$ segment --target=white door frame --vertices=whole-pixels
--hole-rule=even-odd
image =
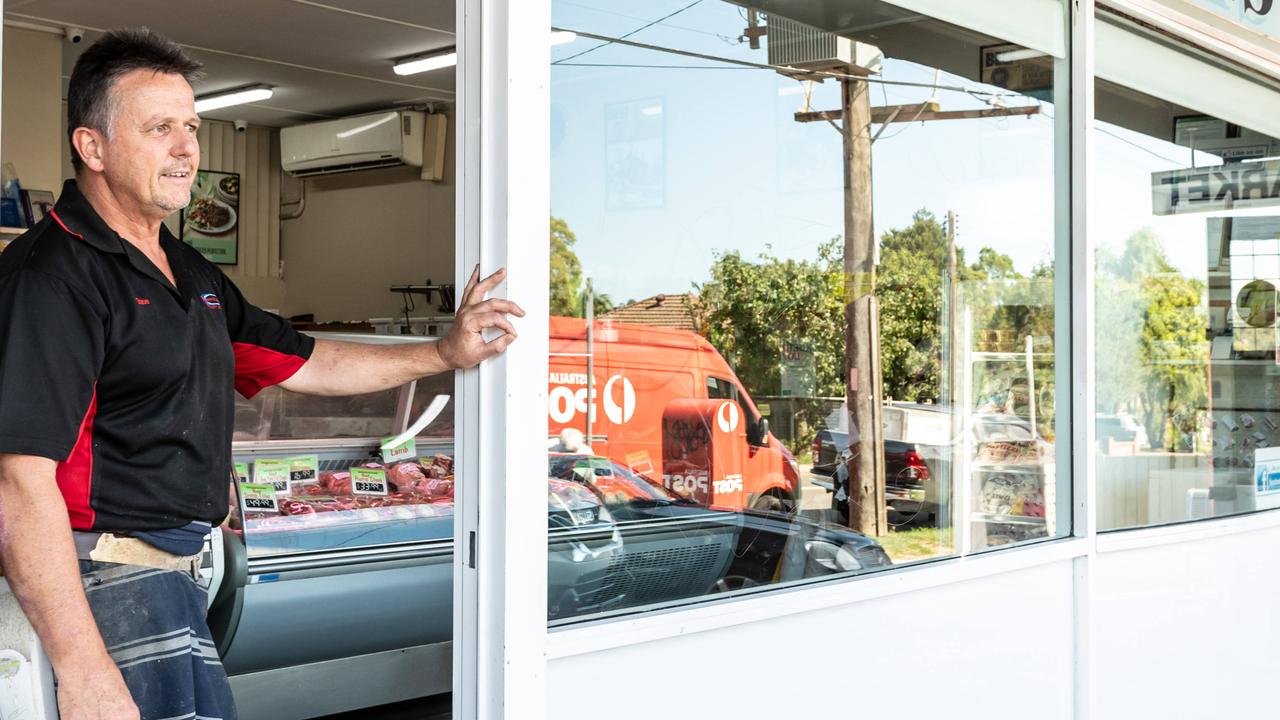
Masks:
[[[503,357],[456,375],[458,479],[455,531],[454,618],[454,717],[460,720],[498,720],[505,717],[538,720],[545,718],[547,560],[546,419],[549,283],[549,54],[550,0],[457,0],[457,190],[456,278],[460,289],[477,263],[485,275],[505,266],[511,274],[493,295],[514,299],[528,312],[524,319],[512,319],[520,336]]]

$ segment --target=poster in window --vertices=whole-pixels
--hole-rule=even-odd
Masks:
[[[210,171],[198,171],[192,190],[192,201],[181,213],[181,239],[198,250],[207,259],[217,264],[234,265],[238,263],[238,242],[240,174]]]
[[[606,204],[607,210],[629,210],[659,208],[665,205],[665,148],[664,101],[661,97],[608,104],[605,109]]]

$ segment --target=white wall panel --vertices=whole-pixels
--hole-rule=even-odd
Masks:
[[[1065,17],[1060,0],[1019,0],[1012,2],[1005,0],[967,0],[963,3],[952,0],[886,0],[894,5],[958,25],[978,30],[996,37],[1045,52],[1059,58],[1066,57],[1066,34],[1064,28]]]
[[[1230,533],[1229,524],[1251,523],[1255,518],[1234,518],[1213,523],[1230,534],[1207,537],[1199,533],[1184,542],[1098,553],[1093,562],[1097,720],[1130,720],[1137,717],[1167,720],[1273,716],[1276,702],[1273,681],[1280,673],[1280,625],[1273,610],[1280,598],[1280,577],[1275,560],[1280,554],[1280,526]],[[1099,538],[1100,545],[1114,537]]]
[[[280,171],[278,159],[278,131],[272,128],[251,127],[245,132],[237,132],[231,123],[208,121],[201,126],[198,136],[201,147],[201,170],[239,173],[242,177],[239,209],[238,265],[222,267],[223,271],[237,284],[251,301],[261,306],[276,309],[283,307],[285,292],[280,273]]]
[[[548,669],[548,716],[557,720],[597,719],[605,707],[610,720],[651,720],[655,718],[891,718],[904,717],[1072,719],[1073,715],[1073,562],[1066,560],[1023,570],[791,616],[552,660]]]

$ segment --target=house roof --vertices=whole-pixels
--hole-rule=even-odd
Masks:
[[[691,293],[670,295],[660,294],[621,306],[601,315],[602,319],[609,319],[623,323],[692,331],[697,330],[693,312],[693,306],[698,298]]]

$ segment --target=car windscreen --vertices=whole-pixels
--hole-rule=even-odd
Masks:
[[[607,458],[581,455],[554,455],[549,458],[549,476],[556,479],[576,481],[586,485],[599,495],[606,505],[610,507],[655,501],[680,503],[681,499],[654,482]]]

